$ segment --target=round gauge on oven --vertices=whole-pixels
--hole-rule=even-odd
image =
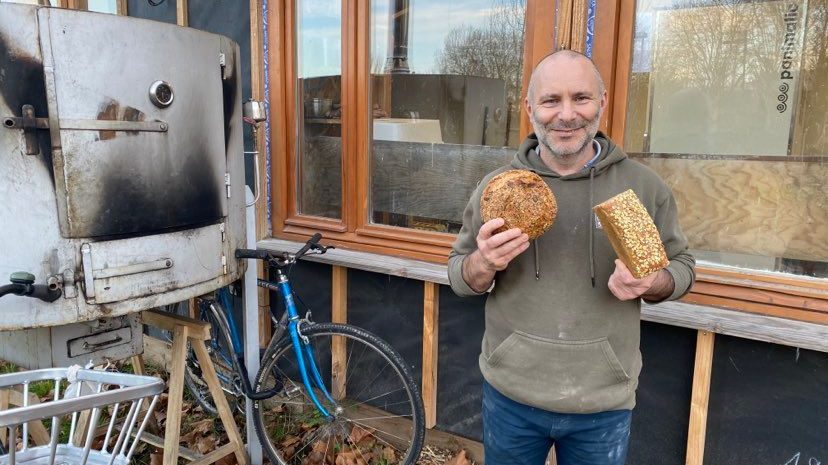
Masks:
[[[149,97],[153,104],[160,108],[166,108],[174,101],[174,94],[171,86],[167,81],[158,80],[151,84],[149,91]]]

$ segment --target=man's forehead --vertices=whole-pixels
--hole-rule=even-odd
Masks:
[[[580,90],[589,91],[594,91],[599,84],[591,62],[584,57],[557,56],[553,55],[544,60],[535,71],[536,75],[533,83],[539,93],[546,93],[554,90],[571,92]]]

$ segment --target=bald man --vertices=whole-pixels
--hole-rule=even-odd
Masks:
[[[483,408],[485,459],[487,464],[543,464],[550,448],[555,445],[559,465],[619,465],[625,462],[638,378],[642,365],[639,343],[641,298],[650,302],[678,299],[688,291],[695,278],[695,259],[687,252],[687,241],[679,226],[676,203],[670,190],[654,171],[631,159],[597,128],[609,99],[598,69],[588,57],[573,51],[558,51],[544,58],[533,71],[524,105],[534,130],[522,144],[512,163],[485,176],[466,207],[462,227],[449,258],[448,273],[452,289],[460,296],[486,295],[485,331],[479,365],[484,377]],[[509,169],[529,169],[542,177],[557,197],[558,215],[552,228],[533,242],[517,228],[494,234],[504,222],[498,218],[483,224],[480,213],[480,193],[492,177]],[[617,258],[591,207],[629,189],[634,190],[655,222],[671,264],[667,268],[637,280]]]

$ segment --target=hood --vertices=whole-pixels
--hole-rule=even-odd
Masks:
[[[558,177],[562,179],[577,179],[590,177],[590,169],[583,169],[575,173],[565,176],[561,176],[549,168],[540,158],[535,149],[539,144],[537,137],[533,132],[523,141],[510,165],[516,169],[526,169],[534,172],[542,176]],[[622,150],[621,150],[608,138],[603,133],[599,131],[594,138],[601,146],[601,154],[597,162],[593,165],[594,171],[593,176],[597,176],[604,172],[612,165],[628,157]]]
[[[571,180],[589,178],[590,182],[590,206],[594,206],[594,190],[593,185],[594,177],[602,174],[611,166],[627,158],[626,154],[599,130],[594,139],[601,145],[601,154],[597,161],[591,166],[565,176],[561,176],[552,170],[543,162],[535,149],[539,144],[537,137],[533,132],[526,138],[519,148],[511,164],[512,168],[530,170],[541,176],[554,177],[563,180]],[[588,266],[589,266],[592,287],[595,288],[594,226],[594,215],[591,209],[586,213],[590,217]],[[532,246],[534,255],[535,273],[536,280],[540,279],[540,269],[538,245],[537,241],[533,241]]]

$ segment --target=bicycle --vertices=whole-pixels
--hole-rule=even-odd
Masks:
[[[199,306],[201,317],[214,323],[219,340],[211,357],[219,361],[230,362],[234,386],[253,401],[253,423],[266,454],[273,464],[300,464],[308,457],[315,463],[334,462],[337,454],[347,454],[354,459],[360,458],[366,463],[413,465],[419,456],[425,433],[422,399],[410,371],[400,355],[387,343],[369,331],[347,324],[313,322],[311,312],[300,318],[289,278],[290,270],[304,255],[324,253],[330,248],[319,244],[322,235],[316,234],[295,254],[239,249],[235,258],[264,260],[277,273],[274,281],[258,280],[258,286],[280,293],[285,309],[281,316],[271,314],[276,329],[265,351],[260,369],[252,387],[248,379],[239,334],[233,321],[228,298],[203,298]]]

